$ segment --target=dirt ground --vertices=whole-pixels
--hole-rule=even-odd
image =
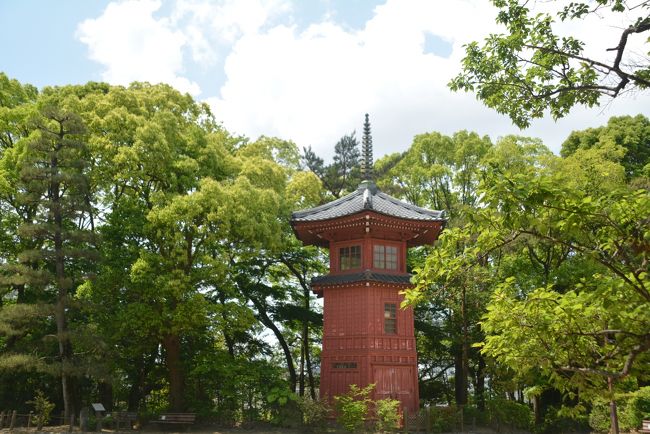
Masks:
[[[273,428],[267,427],[245,428],[239,428],[210,430],[205,427],[198,427],[184,431],[157,431],[145,429],[141,430],[125,431],[117,431],[106,429],[102,430],[102,434],[189,434],[288,434],[301,434],[307,432],[303,429]],[[16,428],[12,430],[6,429],[0,429],[0,433],[13,434],[37,434],[36,428],[25,429],[27,428]],[[67,432],[68,427],[64,426],[54,426],[50,427],[45,427],[37,433],[42,434],[47,434],[52,433],[59,434]],[[486,428],[478,428],[474,429],[466,429],[462,434],[497,434],[496,431]],[[320,433],[337,434],[345,433],[345,431],[339,431],[332,429],[326,429],[320,430],[316,429],[310,432],[316,434]],[[498,434],[529,434],[526,432],[520,431],[507,433],[503,431]],[[445,433],[442,434],[461,434],[461,431]],[[75,433],[81,432],[76,428]]]

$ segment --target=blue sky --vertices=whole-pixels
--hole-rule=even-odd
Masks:
[[[611,115],[645,113],[650,105],[649,96],[640,94],[617,100],[603,108],[574,110],[571,116],[555,123],[550,119],[537,120],[528,130],[520,131],[506,118],[482,106],[473,95],[451,93],[445,85],[458,70],[463,54],[462,45],[498,30],[493,19],[495,11],[486,0],[456,0],[449,2],[415,0],[151,0],[90,1],[0,0],[0,71],[23,82],[41,86],[102,81],[124,85],[135,80],[167,83],[211,104],[217,119],[231,132],[255,138],[263,134],[293,140],[300,146],[312,145],[320,155],[331,155],[334,143],[342,135],[361,128],[364,113],[371,113],[376,156],[407,149],[415,134],[433,131],[449,134],[465,128],[494,138],[512,133],[540,137],[556,153],[569,131],[604,124]],[[594,44],[594,53],[601,55],[612,39],[597,21],[569,29]]]
[[[47,85],[85,82],[94,77],[100,78],[101,66],[86,60],[87,48],[74,38],[74,30],[77,24],[86,17],[100,14],[107,2],[73,1],[57,2],[55,9],[45,2],[32,0],[10,1],[0,1],[0,69],[7,74],[24,82],[28,82],[40,87]]]

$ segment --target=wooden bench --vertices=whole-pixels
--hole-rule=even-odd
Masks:
[[[163,413],[155,420],[151,422],[162,425],[184,425],[188,426],[194,424],[196,419],[196,413]]]
[[[130,429],[133,429],[134,424],[137,420],[137,412],[131,412],[119,411],[111,413],[115,426],[115,430],[119,430],[121,425],[124,425]]]
[[[650,420],[643,420],[642,423],[642,428],[638,430],[639,433],[646,434],[650,434]]]

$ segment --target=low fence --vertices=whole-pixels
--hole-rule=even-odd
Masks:
[[[436,409],[430,407],[426,407],[416,412],[409,413],[407,409],[404,410],[403,417],[403,433],[415,433],[422,432],[426,433],[453,432],[464,432],[468,429],[476,429],[476,422],[473,418],[467,422],[462,408],[452,408]]]
[[[36,415],[32,412],[25,414],[19,413],[15,410],[5,410],[0,412],[0,429],[6,428],[11,429],[26,428],[24,429],[36,428]],[[48,425],[65,425],[66,422],[62,414],[59,416],[51,416],[47,424]],[[70,430],[71,432],[74,425],[74,418],[73,416],[69,422],[70,426]]]

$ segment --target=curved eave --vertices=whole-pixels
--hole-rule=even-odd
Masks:
[[[445,220],[444,212],[426,209],[400,200],[380,191],[378,187],[371,181],[364,181],[355,191],[343,197],[322,205],[313,208],[297,211],[292,214],[291,222],[320,221],[325,221],[337,218],[341,218],[365,211],[372,211],[400,219],[434,221]]]
[[[434,219],[406,219],[368,209],[359,211],[353,214],[339,217],[321,220],[310,220],[306,221],[296,220],[291,221],[292,228],[297,238],[307,245],[313,245],[323,247],[329,247],[329,242],[334,240],[332,233],[337,231],[351,233],[356,231],[358,236],[363,236],[365,229],[375,230],[394,231],[401,234],[409,247],[427,244],[433,244],[446,223],[446,219],[442,218]],[[409,232],[410,236],[404,236]]]
[[[356,273],[338,274],[329,274],[312,278],[311,285],[313,292],[322,297],[323,289],[334,288],[356,288],[374,286],[387,286],[392,288],[401,287],[405,289],[413,286],[411,279],[412,275],[408,273],[402,274],[376,273],[370,270],[367,270]]]

